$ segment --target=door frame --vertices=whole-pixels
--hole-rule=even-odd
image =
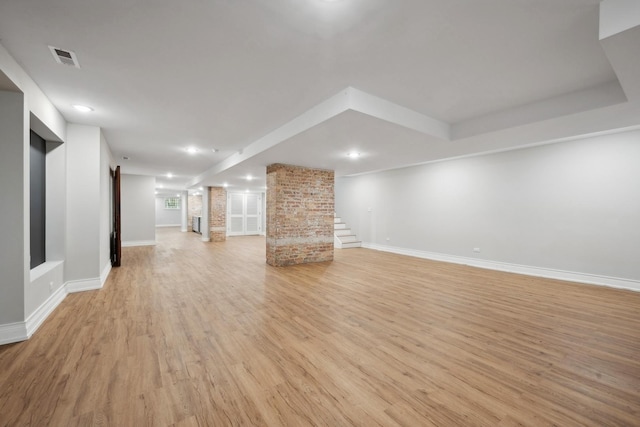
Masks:
[[[112,195],[111,199],[112,203],[111,246],[111,263],[113,267],[117,267],[121,266],[121,249],[122,245],[121,240],[121,190],[120,192],[121,183],[120,166],[116,166],[115,170],[110,171],[112,182]]]

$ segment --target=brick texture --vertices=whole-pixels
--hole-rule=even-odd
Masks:
[[[225,188],[221,187],[209,187],[209,202],[210,206],[209,213],[210,238],[212,242],[220,242],[226,240],[226,222],[227,200],[227,194]]]
[[[195,216],[202,216],[202,195],[197,196],[193,195],[188,197],[187,207],[188,209],[188,230],[191,231],[192,229],[192,218]]]
[[[267,167],[267,203],[266,256],[268,265],[283,266],[314,262],[332,261],[334,256],[334,238],[333,234],[334,210],[334,171],[314,169],[281,164],[274,164]]]

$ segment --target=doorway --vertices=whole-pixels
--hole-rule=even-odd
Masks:
[[[227,204],[228,208],[227,217],[227,236],[256,235],[262,234],[262,201],[263,197],[261,193],[229,193]]]
[[[112,267],[117,267],[121,266],[121,194],[121,181],[120,166],[118,165],[115,169],[111,171],[111,236],[110,248],[111,260]]]

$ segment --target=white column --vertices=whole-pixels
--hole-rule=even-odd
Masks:
[[[99,287],[100,267],[100,209],[101,205],[100,178],[100,128],[93,126],[69,124],[67,128],[66,153],[66,169],[67,177],[66,194],[66,251],[64,268],[66,281],[81,281],[86,286]],[[151,238],[155,239],[155,217],[151,217],[152,231]],[[123,207],[123,228],[126,228],[126,213]],[[153,186],[149,197],[153,198]],[[155,206],[152,211],[155,216]]]
[[[25,287],[29,280],[30,251],[29,244],[29,135],[28,130],[29,112],[25,109],[23,93],[0,91],[0,190],[3,200],[0,209],[0,236],[0,269],[1,273],[0,300],[0,343],[14,342],[25,339],[27,331],[23,325],[19,328],[15,325],[25,320]],[[10,328],[5,330],[6,324]]]
[[[188,230],[188,191],[182,191],[181,196],[181,232],[187,232]]]
[[[203,242],[210,242],[210,226],[209,222],[210,210],[210,194],[209,187],[204,187],[202,195],[202,210],[201,215],[202,215],[200,227],[202,238],[201,236]]]

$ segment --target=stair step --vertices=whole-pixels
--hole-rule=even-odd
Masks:
[[[361,247],[361,241],[353,241],[355,242],[342,243],[342,249],[354,248],[358,248]]]
[[[337,216],[337,215],[334,211],[334,244],[336,248],[356,248],[361,247],[362,243],[361,241],[357,240],[357,236],[354,234],[350,228],[348,228],[346,223],[342,222],[342,218]]]

